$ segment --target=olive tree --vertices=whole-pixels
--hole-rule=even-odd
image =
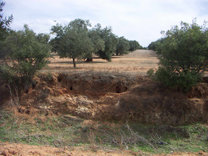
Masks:
[[[103,51],[105,48],[105,42],[101,37],[99,34],[99,28],[101,28],[101,25],[99,24],[98,23],[95,27],[90,30],[89,31],[89,36],[93,44],[93,48],[92,52],[88,52],[86,55],[87,62],[91,62],[92,60],[92,54],[97,52],[99,51]]]
[[[105,27],[107,28],[102,29],[100,26],[98,29],[97,27],[97,30],[100,36],[104,41],[105,45],[105,48],[103,50],[99,50],[95,53],[103,59],[106,59],[107,61],[111,61],[112,54],[113,55],[116,51],[117,44],[118,42],[117,37],[113,34],[111,28]]]
[[[8,85],[9,86],[13,87],[17,87],[19,92],[30,84],[36,72],[46,65],[47,61],[46,57],[49,57],[50,46],[49,45],[46,41],[40,41],[40,36],[35,34],[32,30],[29,29],[27,25],[25,25],[23,30],[15,32],[15,31],[9,33],[7,37],[3,42],[3,49],[9,53],[6,57],[4,62],[5,63],[0,66],[0,76]]]
[[[74,19],[76,20],[71,21],[68,25],[64,26],[62,26],[58,24],[52,27],[51,32],[56,35],[53,41],[51,41],[52,45],[54,50],[57,51],[61,58],[62,57],[67,57],[72,58],[74,68],[76,68],[76,59],[81,59],[85,57],[86,55],[87,54],[92,52],[93,50],[93,44],[88,35],[88,26],[90,26],[90,24],[88,20]]]
[[[116,53],[117,57],[119,55],[127,54],[129,50],[130,46],[129,45],[129,41],[123,37],[120,37],[119,36],[117,45],[116,49]]]
[[[129,43],[129,51],[134,51],[134,50],[143,48],[138,42],[134,40],[130,40]]]
[[[176,26],[166,32],[164,37],[160,43],[158,48],[157,48],[160,61],[160,65],[159,68],[155,74],[156,79],[163,83],[164,85],[172,87],[179,88],[185,91],[187,91],[194,85],[199,82],[207,66],[208,60],[208,30],[206,25],[200,26],[194,22],[191,24],[189,24],[182,22],[180,27]]]

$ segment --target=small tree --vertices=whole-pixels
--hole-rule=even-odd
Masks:
[[[120,37],[119,36],[117,45],[116,49],[116,53],[117,57],[119,55],[127,54],[130,47],[129,45],[129,41],[123,37]]]
[[[40,41],[39,36],[36,35],[33,31],[29,29],[27,25],[24,25],[24,30],[10,33],[3,43],[4,50],[8,52],[9,54],[5,59],[5,60],[4,64],[0,66],[0,75],[3,80],[12,88],[13,87],[17,87],[19,94],[21,90],[28,86],[31,82],[33,77],[37,70],[40,70],[47,62],[46,58],[50,55],[49,54],[50,46],[44,41],[45,42]]]
[[[92,52],[93,48],[93,45],[88,35],[88,26],[90,26],[89,21],[87,21],[79,19],[74,19],[76,20],[72,21],[66,26],[57,25],[52,27],[52,33],[54,33],[57,35],[52,43],[53,48],[56,50],[61,57],[68,57],[73,59],[73,65],[75,69],[76,67],[76,59],[82,59],[87,53]]]
[[[133,40],[134,41],[129,41],[129,51],[134,51],[134,50],[143,48],[137,41]]]
[[[208,30],[205,25],[201,26],[197,25],[194,21],[191,25],[182,22],[180,27],[176,26],[169,30],[165,33],[165,37],[159,45],[158,51],[160,62],[160,66],[156,73],[156,79],[163,83],[164,85],[172,87],[179,88],[185,91],[187,91],[200,80],[202,75],[206,68],[208,59]]]

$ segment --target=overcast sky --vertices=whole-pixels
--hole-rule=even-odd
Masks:
[[[4,14],[7,16],[13,13],[14,19],[11,28],[17,30],[22,29],[24,24],[28,24],[36,33],[49,33],[51,26],[55,24],[55,21],[62,24],[66,24],[72,20],[78,18],[85,19],[89,19],[92,24],[100,23],[103,26],[111,26],[114,33],[119,36],[123,36],[131,40],[136,40],[143,46],[148,46],[149,43],[156,40],[161,37],[160,31],[169,29],[175,25],[179,25],[181,21],[192,23],[193,18],[197,18],[197,23],[202,24],[204,20],[208,21],[208,0],[3,0],[7,3],[4,8]]]

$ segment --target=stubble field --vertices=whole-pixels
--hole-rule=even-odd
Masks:
[[[113,56],[111,62],[106,62],[108,61],[95,57],[92,62],[86,62],[82,60],[78,60],[77,63],[77,67],[75,70],[73,67],[72,60],[68,58],[61,58],[58,56],[52,56],[54,57],[50,59],[50,62],[47,67],[46,67],[41,71],[54,72],[79,72],[86,71],[105,72],[109,72],[128,73],[138,75],[145,75],[147,71],[151,68],[155,69],[156,68],[159,61],[154,51],[148,50],[137,50],[133,52],[123,56]]]

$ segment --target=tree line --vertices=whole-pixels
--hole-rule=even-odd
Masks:
[[[112,29],[109,27],[102,28],[101,24],[96,24],[93,28],[88,20],[76,19],[70,22],[66,25],[57,24],[51,27],[51,34],[55,37],[51,39],[50,34],[45,34],[43,33],[37,34],[25,24],[23,30],[15,31],[10,28],[10,25],[13,19],[13,16],[5,17],[3,15],[3,8],[5,4],[4,2],[0,2],[0,77],[16,95],[21,93],[21,91],[28,87],[32,82],[32,80],[36,72],[46,65],[51,52],[57,52],[60,57],[67,57],[72,58],[74,67],[75,68],[77,59],[83,59],[87,61],[93,61],[93,55],[96,55],[103,59],[110,61],[113,55],[122,55],[143,47],[136,41],[129,41],[123,37],[119,37],[112,33]]]
[[[109,27],[102,28],[101,24],[96,24],[93,28],[90,23],[89,20],[75,19],[68,24],[63,26],[59,24],[57,24],[51,28],[51,33],[55,35],[55,36],[50,42],[53,51],[57,52],[61,57],[67,57],[72,58],[74,67],[76,67],[76,59],[84,59],[89,62],[93,60],[93,53],[103,59],[110,61],[113,55],[121,55],[126,54],[130,51],[133,51],[143,47],[136,41],[130,41],[122,37],[118,37],[112,33],[112,29]]]

